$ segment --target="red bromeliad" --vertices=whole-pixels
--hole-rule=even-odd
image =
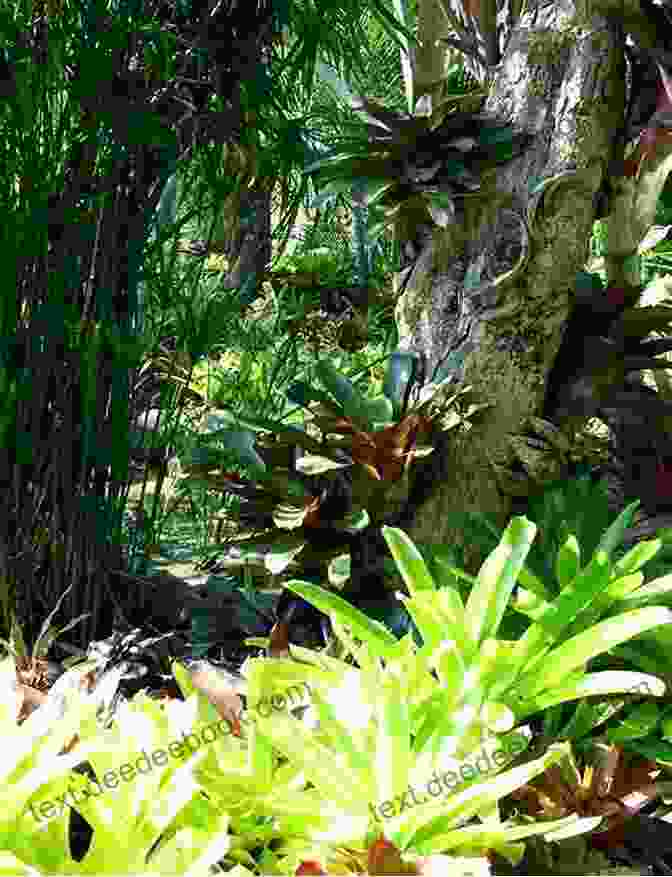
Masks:
[[[672,81],[664,69],[658,64],[658,68],[661,78],[658,89],[656,111],[649,124],[641,133],[637,147],[632,156],[624,162],[624,177],[634,177],[638,175],[643,162],[654,154],[658,145],[664,143],[672,142],[672,132],[657,124],[659,115],[668,114],[672,111]]]
[[[353,856],[351,850],[345,858],[349,863],[348,867],[354,873],[360,873],[377,877],[391,877],[395,875],[416,875],[420,877],[447,877],[455,872],[455,860],[446,855],[434,855],[422,857],[412,862],[404,859],[399,848],[382,835],[369,846],[365,859],[360,862],[360,855]],[[303,860],[295,871],[295,875],[328,875],[321,864],[315,860]]]

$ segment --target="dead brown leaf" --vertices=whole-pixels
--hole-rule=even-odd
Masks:
[[[240,715],[242,711],[242,701],[235,689],[214,667],[213,669],[194,669],[191,673],[191,678],[195,688],[205,695],[221,717],[229,723],[235,736],[240,736]]]

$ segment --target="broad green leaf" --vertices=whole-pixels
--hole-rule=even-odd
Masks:
[[[340,165],[348,165],[353,159],[360,160],[366,157],[360,153],[338,153],[333,155],[329,155],[318,160],[310,164],[304,168],[303,173],[307,174],[315,171]],[[349,184],[351,190],[352,186],[351,181]]]
[[[597,595],[590,605],[581,613],[564,633],[565,639],[573,636],[590,627],[606,615],[615,615],[614,606],[616,602],[641,586],[644,577],[641,572],[613,579],[613,570],[611,580],[603,592]]]
[[[551,592],[535,574],[531,571],[527,565],[523,565],[518,577],[518,583],[544,599],[550,600],[552,596]],[[485,514],[471,511],[466,517],[468,521],[472,519],[481,526],[488,530],[492,537],[499,542],[504,531],[496,526]],[[458,520],[463,516],[458,515]]]
[[[202,423],[200,430],[203,434],[217,435],[220,431],[235,428],[256,432],[263,430],[273,433],[289,433],[296,434],[298,440],[307,434],[299,427],[276,420],[267,418],[255,418],[243,417],[223,409],[217,409],[208,412]]]
[[[580,551],[577,539],[572,535],[567,540],[559,549],[556,557],[555,572],[558,583],[563,588],[575,579],[580,570]]]
[[[504,704],[493,701],[489,701],[484,704],[481,719],[486,729],[494,735],[499,735],[511,731],[515,723],[515,717],[512,711]]]
[[[394,679],[387,677],[379,694],[382,701],[377,711],[378,716],[376,742],[374,750],[377,793],[378,800],[392,800],[407,790],[409,771],[412,763],[411,732],[408,703],[405,699],[399,697],[398,684]]]
[[[319,402],[328,404],[332,401],[328,394],[315,388],[303,381],[299,381],[292,384],[286,393],[287,397],[290,401],[303,407],[309,407],[312,402]]]
[[[353,774],[370,777],[371,771],[371,766],[366,752],[358,747],[355,740],[348,727],[338,719],[335,706],[323,697],[315,690],[311,695],[311,702],[315,709],[320,725],[320,731],[329,739],[338,741],[337,747],[340,754],[344,755]]]
[[[629,574],[614,578],[613,573],[606,592],[610,602],[625,599],[633,593],[638,591],[641,587],[644,581],[644,575],[640,572],[636,572]]]
[[[605,735],[608,742],[614,744],[621,744],[631,740],[645,737],[656,728],[661,717],[661,711],[657,704],[649,701],[636,705],[624,716],[620,718],[617,727],[605,729]]]
[[[511,605],[514,610],[529,617],[536,622],[548,611],[551,603],[543,599],[534,592],[525,588],[520,587],[513,599]]]
[[[638,570],[655,556],[659,551],[663,544],[661,539],[654,539],[639,543],[631,548],[622,558],[615,563],[614,568],[614,573],[620,576],[632,573]]]
[[[371,783],[366,781],[361,771],[353,771],[346,761],[346,753],[350,748],[351,738],[339,737],[340,722],[328,730],[335,731],[329,738],[329,746],[321,742],[312,731],[300,722],[280,711],[267,718],[260,715],[257,720],[260,732],[269,738],[274,747],[285,757],[303,767],[305,778],[317,788],[324,799],[347,810],[358,811],[366,808],[367,795],[372,795]],[[339,768],[334,770],[334,757],[338,752]],[[325,720],[329,723],[328,715],[324,713]]]
[[[402,597],[403,602],[420,634],[429,653],[440,646],[443,642],[454,642],[465,664],[470,663],[477,650],[477,645],[472,639],[470,630],[466,622],[461,600],[457,590],[449,586],[437,592],[419,591],[411,598]]]
[[[429,572],[422,556],[409,537],[401,529],[384,526],[382,529],[383,535],[411,596],[420,591],[436,591],[436,585]],[[460,611],[463,609],[460,599]]]
[[[429,697],[417,705],[415,719],[418,726],[414,734],[413,749],[417,754],[421,754],[432,737],[436,737],[440,733],[459,695],[462,681],[464,674],[455,678],[456,686],[452,688],[442,683],[442,688],[433,692]],[[457,652],[453,649],[453,655],[458,658]]]
[[[433,578],[438,581],[438,585],[439,589],[449,586],[455,586],[460,580],[468,583],[473,586],[477,578],[468,574],[453,564],[453,560],[452,553],[443,553],[440,548],[435,548],[431,546],[431,561],[432,567],[435,573],[440,573],[440,576],[433,574]]]
[[[373,181],[373,185],[369,186],[366,197],[367,202],[367,206],[370,210],[386,200],[393,191],[399,185],[397,180],[381,179],[383,180]]]
[[[301,473],[307,476],[316,476],[327,472],[346,468],[352,464],[346,463],[340,463],[332,460],[326,457],[315,455],[305,455],[297,460],[296,465],[296,469]]]
[[[403,403],[416,371],[419,358],[418,354],[412,351],[404,351],[396,350],[390,357],[383,387],[383,392],[393,405],[395,413],[401,414]]]
[[[604,550],[610,557],[616,548],[622,544],[625,532],[631,525],[636,510],[641,501],[636,500],[625,508],[616,519],[609,527],[602,537],[595,551],[596,554]]]
[[[640,608],[655,602],[661,604],[672,598],[672,575],[667,575],[654,580],[630,592],[627,597],[617,602],[614,607],[615,611],[625,611],[636,608]]]
[[[518,581],[520,585],[525,587],[530,591],[536,594],[542,599],[551,599],[552,595],[548,588],[544,584],[531,570],[528,565],[523,565],[518,576]]]
[[[460,685],[459,697],[455,705],[460,707],[451,709],[444,715],[434,740],[434,746],[428,745],[437,753],[449,754],[459,759],[463,758],[483,741],[484,731],[480,718],[485,696],[484,692],[478,683],[475,672],[467,672],[463,678]]]
[[[508,843],[537,835],[543,835],[546,840],[559,840],[594,831],[602,821],[602,816],[581,818],[573,815],[563,819],[518,826],[505,825],[500,828],[494,828],[484,825],[467,826],[434,837],[431,842],[420,845],[417,849],[424,855],[442,852],[447,852],[458,847],[463,854],[467,854],[470,849],[474,851],[492,849],[498,852],[505,841]]]
[[[616,658],[627,662],[634,668],[653,677],[657,676],[661,667],[666,665],[669,648],[659,649],[658,644],[654,638],[655,631],[651,631],[643,637],[639,637],[630,644],[623,644],[611,650],[611,654]]]
[[[592,701],[582,700],[578,703],[572,716],[566,724],[562,726],[557,734],[555,739],[563,739],[577,741],[586,736],[596,727],[606,721],[625,707],[625,700],[618,701],[613,697],[608,700],[598,701]]]
[[[393,634],[389,632],[385,626],[369,618],[346,601],[334,594],[314,584],[298,580],[289,580],[284,586],[305,599],[325,614],[332,614],[344,625],[351,628],[352,632],[359,638],[366,642],[373,652],[381,657],[392,657],[396,654],[398,642]]]
[[[516,649],[516,657],[521,668],[528,666],[530,661],[538,663],[547,652],[548,648],[559,639],[576,618],[603,590],[609,581],[610,567],[608,557],[599,551],[593,558],[587,568],[565,586],[553,602],[547,605],[537,621],[529,627],[518,643]]]
[[[465,623],[472,632],[472,638],[478,643],[490,638],[495,638],[500,624],[521,570],[536,533],[537,526],[522,516],[512,518],[503,534],[499,544],[484,562],[478,574],[476,583],[469,596],[465,609]]]
[[[254,448],[254,434],[248,431],[221,430],[217,434],[217,440],[222,442],[226,449],[235,453],[241,463],[250,465],[262,472],[266,469],[263,459],[259,456]],[[214,469],[225,465],[230,458],[223,449],[207,445],[192,447],[179,455],[180,464],[187,473],[196,470],[202,470],[207,467]]]
[[[376,425],[388,425],[394,420],[394,411],[392,403],[386,396],[382,396],[372,399],[364,399],[362,409],[369,423]]]
[[[185,700],[195,694],[196,690],[193,684],[189,671],[178,661],[176,660],[171,662],[171,671]]]
[[[464,681],[468,675],[462,655],[462,650],[459,644],[454,641],[443,639],[429,657],[430,663],[435,670],[442,685],[456,697],[461,692]]]
[[[628,745],[628,749],[646,758],[656,762],[666,767],[672,766],[672,743],[659,738],[647,738],[643,740],[633,740]]]
[[[534,673],[523,676],[518,682],[521,693],[533,695],[560,685],[571,671],[584,667],[589,660],[630,639],[652,628],[672,622],[672,611],[663,607],[649,607],[632,611],[614,618],[610,618],[581,633],[549,652],[542,665],[535,666]]]
[[[337,587],[340,587],[351,578],[351,558],[349,553],[337,556],[330,561],[328,568],[328,577],[329,583]]]
[[[365,401],[351,382],[344,375],[340,374],[328,360],[322,359],[316,365],[316,373],[325,387],[334,398],[343,408],[345,414],[360,422],[365,421]]]
[[[409,846],[419,851],[431,848],[431,842],[436,835],[446,834],[457,826],[466,822],[487,805],[495,803],[545,771],[548,767],[559,762],[569,750],[567,744],[552,744],[542,757],[493,777],[489,776],[482,782],[476,783],[448,798],[442,805],[442,814],[426,822],[410,839]]]
[[[515,656],[515,642],[489,639],[481,644],[478,654],[478,660],[477,664],[480,684],[487,693],[488,698],[495,700],[513,685],[519,673],[519,665]]]

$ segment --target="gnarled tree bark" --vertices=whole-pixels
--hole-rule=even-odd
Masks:
[[[463,226],[434,230],[412,270],[397,306],[396,318],[403,343],[426,354],[430,376],[437,367],[450,363],[457,378],[476,389],[478,401],[495,403],[469,432],[450,431],[434,462],[433,491],[419,509],[408,534],[424,544],[464,545],[467,570],[475,573],[483,559],[477,546],[465,545],[463,531],[447,522],[447,512],[474,510],[491,514],[503,527],[512,511],[511,498],[500,490],[493,465],[508,466],[513,456],[506,436],[519,431],[527,416],[541,412],[549,372],[561,343],[577,272],[586,262],[598,191],[612,153],[615,132],[623,125],[625,106],[625,63],[623,30],[604,4],[563,0],[523,13],[509,41],[486,102],[486,110],[510,118],[514,126],[534,134],[534,140],[525,153],[496,171],[496,188],[509,197],[490,209],[466,198]]]

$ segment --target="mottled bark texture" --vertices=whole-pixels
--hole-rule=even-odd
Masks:
[[[490,462],[508,466],[513,460],[506,436],[520,431],[524,418],[542,411],[546,380],[561,342],[576,274],[586,261],[597,196],[617,132],[623,123],[625,99],[625,67],[623,37],[618,20],[603,12],[603,4],[560,0],[523,14],[495,76],[485,110],[509,118],[515,127],[534,134],[534,141],[524,154],[496,171],[493,180],[503,199],[466,199],[460,228],[436,229],[414,266],[397,306],[397,319],[403,343],[426,354],[430,376],[436,367],[452,362],[458,379],[476,388],[478,400],[496,403],[470,432],[451,431],[444,447],[437,450],[428,487],[434,491],[418,510],[408,534],[423,543],[464,545],[461,531],[446,521],[447,512],[474,510],[493,514],[503,526],[511,512],[511,499],[500,492]],[[483,558],[476,546],[466,546],[468,570],[476,572]]]

